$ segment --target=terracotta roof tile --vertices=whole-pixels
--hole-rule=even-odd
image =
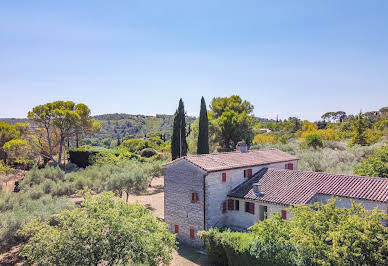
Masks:
[[[247,152],[231,152],[217,153],[198,155],[192,155],[186,156],[171,162],[168,164],[171,164],[179,160],[186,160],[208,172],[212,172],[217,171],[230,169],[246,167],[258,165],[265,165],[278,162],[283,162],[295,160],[298,160],[298,158],[282,151],[275,149],[269,149],[267,150],[250,150]]]
[[[231,191],[228,195],[234,197],[250,199],[256,199],[264,201],[288,205],[301,204],[306,204],[315,194],[325,194],[351,198],[384,202],[388,202],[388,179],[380,178],[340,175],[317,172],[289,171],[291,170],[263,168],[250,179],[241,184]],[[263,194],[258,196],[253,192],[253,183],[259,183]]]

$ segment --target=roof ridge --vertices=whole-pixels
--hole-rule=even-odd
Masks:
[[[213,155],[225,154],[236,153],[240,153],[244,154],[244,152],[240,152],[235,150],[233,151],[226,152],[228,151],[222,152],[216,152],[205,154],[191,154],[181,157],[182,158],[195,157],[199,157]],[[271,148],[267,149],[256,149],[248,150],[247,154],[248,153],[250,152],[265,151],[269,151],[274,150],[281,151],[281,150],[274,148]],[[293,156],[295,155],[290,155]],[[282,152],[284,152],[283,150]]]
[[[331,173],[323,172],[311,171],[293,170],[284,169],[268,167],[269,170],[275,170],[283,172],[290,171],[304,173],[321,174],[326,175],[330,175],[346,177],[352,177],[366,179],[380,180],[388,182],[388,178],[379,177],[365,176],[350,175],[342,174]]]

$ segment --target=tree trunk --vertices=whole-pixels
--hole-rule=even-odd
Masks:
[[[48,127],[46,127],[47,137],[48,142],[49,150],[50,159],[54,161],[55,163],[55,159],[53,158],[53,154],[51,141],[50,132]]]
[[[126,202],[128,203],[129,194],[130,193],[126,192]]]
[[[62,156],[63,146],[65,138],[62,136],[61,135],[60,144],[59,151],[58,160],[58,164],[61,164],[62,160],[61,161]]]
[[[79,148],[79,138],[77,133],[76,136],[76,148]]]

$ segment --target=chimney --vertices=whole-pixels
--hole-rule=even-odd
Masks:
[[[257,196],[261,196],[262,195],[261,191],[261,187],[259,183],[254,183],[253,186],[253,191]]]
[[[236,146],[236,151],[243,153],[247,152],[248,151],[248,147],[246,143],[243,141],[239,141]]]

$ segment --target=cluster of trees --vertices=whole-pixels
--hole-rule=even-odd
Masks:
[[[157,160],[148,162],[140,162],[137,160],[124,160],[113,162],[111,160],[101,159],[95,164],[84,169],[80,169],[71,163],[59,166],[54,166],[48,165],[44,168],[40,169],[36,166],[32,168],[18,185],[20,190],[18,193],[4,192],[0,191],[0,218],[2,225],[0,232],[0,247],[5,244],[11,244],[20,239],[16,236],[16,231],[28,222],[35,218],[41,217],[47,220],[52,215],[59,212],[63,208],[67,209],[75,207],[66,199],[71,195],[87,190],[97,194],[106,191],[111,191],[117,196],[128,199],[128,194],[144,192],[149,186],[153,177],[162,175],[162,162]]]
[[[112,148],[117,146],[125,140],[130,139],[156,137],[160,137],[166,142],[171,139],[171,129],[173,125],[173,115],[166,115],[158,114],[155,116],[121,114],[115,113],[117,114],[108,114],[93,116],[94,119],[102,124],[102,129],[98,132],[90,136],[84,136],[80,141],[81,145],[102,146],[108,148]],[[186,119],[189,124],[194,121],[195,117],[187,116]]]
[[[93,197],[87,193],[81,208],[75,208],[71,210],[64,210],[49,219],[35,219],[27,224],[18,232],[20,236],[29,239],[22,249],[21,255],[26,257],[26,262],[30,264],[49,265],[98,265],[102,264],[113,265],[139,264],[152,265],[168,264],[172,258],[172,252],[176,247],[175,236],[169,232],[165,223],[159,220],[148,210],[144,206],[126,203],[121,200],[115,199],[111,193],[104,193]]]
[[[288,221],[282,219],[280,214],[270,216],[269,218],[251,227],[248,233],[240,233],[227,231],[221,232],[216,229],[200,232],[199,236],[204,240],[211,262],[216,265],[385,265],[388,254],[388,228],[383,226],[381,220],[388,219],[388,215],[376,209],[372,211],[365,210],[361,205],[353,204],[350,209],[336,207],[336,199],[332,199],[326,204],[302,205],[293,207],[289,210],[293,217]]]
[[[257,120],[253,115],[253,105],[236,95],[230,97],[214,98],[211,103],[209,112],[206,108],[206,104],[204,98],[201,99],[200,114],[198,118],[190,125],[189,129],[190,133],[186,133],[187,124],[185,122],[185,118],[184,106],[181,98],[178,108],[174,117],[174,123],[171,146],[172,159],[176,159],[187,154],[187,152],[199,154],[204,154],[217,151],[230,151],[234,150],[238,142],[242,140],[250,144],[254,136],[254,126]]]
[[[27,168],[42,158],[44,162],[52,161],[58,163],[63,163],[65,147],[71,141],[78,143],[79,138],[84,135],[89,135],[99,131],[101,127],[100,123],[90,118],[90,110],[85,104],[76,104],[73,102],[56,101],[35,107],[27,114],[31,124],[27,122],[11,125],[4,122],[0,122],[0,159],[13,166],[21,165]]]

